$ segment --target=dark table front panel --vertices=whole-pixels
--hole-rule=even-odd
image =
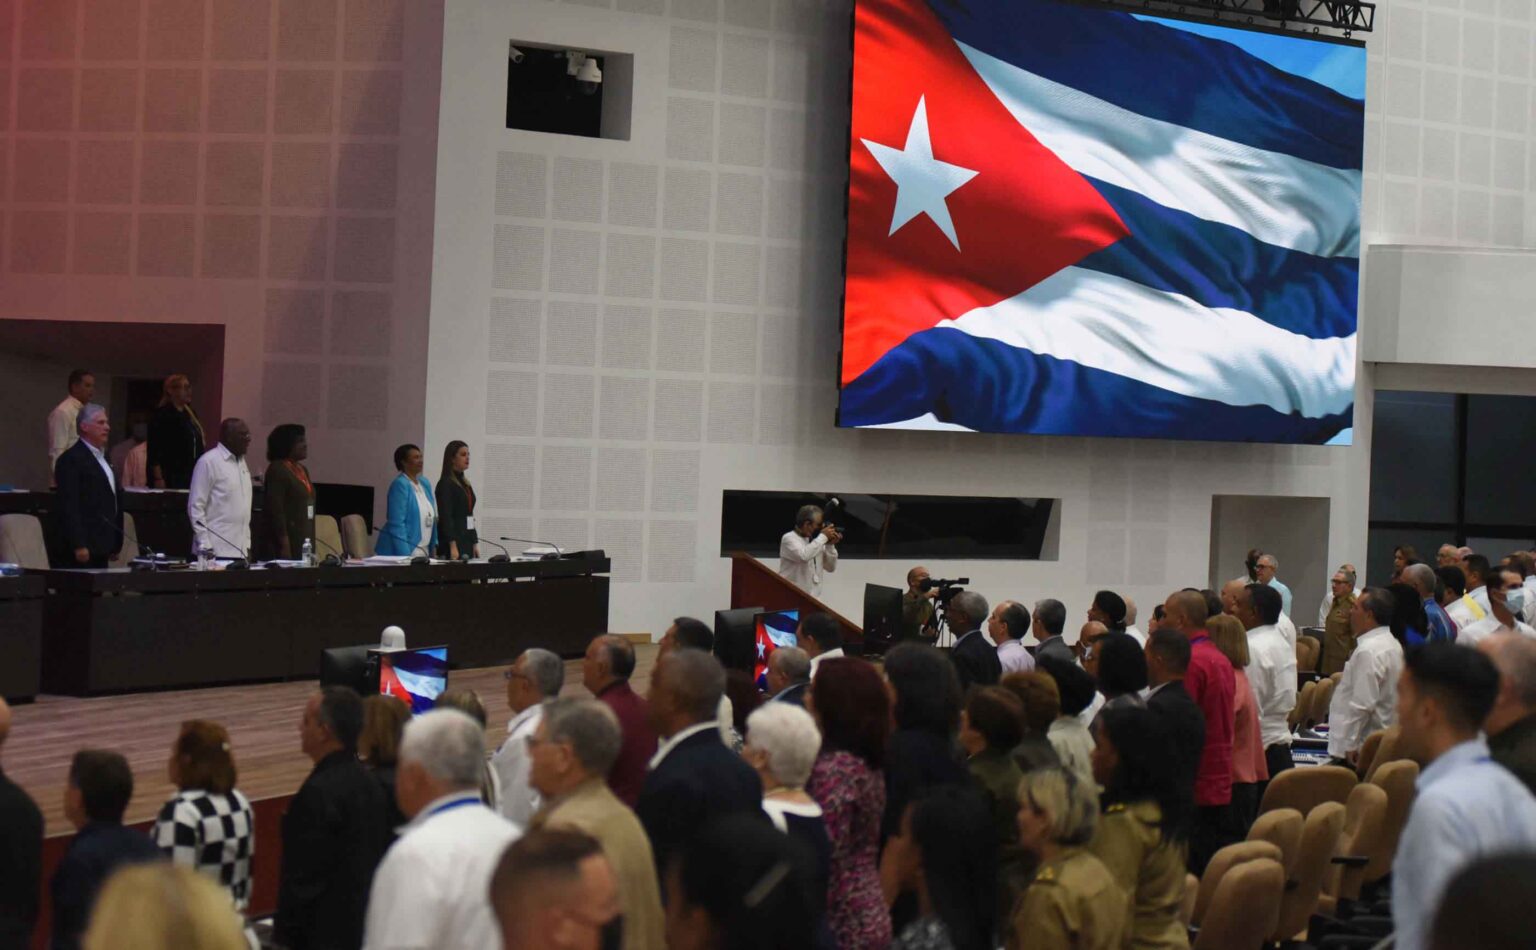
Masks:
[[[40,576],[0,577],[0,695],[12,701],[32,698],[39,693],[42,659],[42,633],[46,585]]]

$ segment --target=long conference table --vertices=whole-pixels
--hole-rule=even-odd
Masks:
[[[354,563],[333,567],[234,570],[133,572],[127,570],[35,571],[20,580],[43,583],[40,687],[45,694],[81,695],[317,677],[322,649],[377,643],[385,626],[401,626],[411,647],[446,645],[452,667],[479,667],[508,663],[526,647],[541,646],[566,656],[580,655],[592,637],[606,630],[609,599],[609,560],[568,560],[380,565]]]

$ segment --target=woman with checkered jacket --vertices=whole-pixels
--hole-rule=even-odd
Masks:
[[[176,865],[188,867],[211,878],[228,890],[237,910],[244,914],[251,895],[251,859],[254,847],[254,816],[249,800],[235,788],[236,771],[227,730],[217,723],[195,720],[184,722],[168,763],[169,779],[180,791],[161,808],[152,833],[156,844]]]

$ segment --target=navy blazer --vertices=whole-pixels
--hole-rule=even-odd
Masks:
[[[55,463],[55,514],[57,533],[55,559],[58,567],[85,567],[76,561],[73,552],[79,548],[88,548],[92,564],[101,566],[121,549],[123,523],[120,488],[116,490],[85,442],[79,441],[61,455]]]
[[[786,686],[781,692],[772,697],[770,701],[787,703],[804,708],[805,692],[809,684],[807,681]]]
[[[144,832],[117,824],[92,821],[79,830],[57,868],[51,882],[53,908],[52,947],[56,950],[71,950],[79,945],[98,891],[107,878],[120,866],[162,860],[163,854]]]
[[[966,691],[973,685],[984,686],[997,684],[1001,676],[1001,666],[996,649],[979,629],[961,636],[949,654],[958,674],[962,691]]]
[[[1203,712],[1186,690],[1181,680],[1175,680],[1161,687],[1148,698],[1146,706],[1160,717],[1177,763],[1177,769],[1183,790],[1191,797],[1205,742],[1205,718]]]
[[[684,739],[646,776],[635,811],[650,840],[659,874],[664,878],[669,861],[708,820],[740,812],[767,818],[762,809],[763,788],[758,774],[723,743],[712,719],[708,728]]]

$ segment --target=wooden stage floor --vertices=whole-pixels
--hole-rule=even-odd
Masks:
[[[6,775],[29,792],[42,810],[49,837],[73,831],[63,814],[63,793],[73,752],[83,748],[114,749],[126,755],[135,775],[135,794],[125,817],[128,822],[152,819],[174,790],[166,775],[171,745],[182,721],[197,718],[216,720],[229,728],[239,777],[237,785],[252,801],[295,793],[312,766],[300,750],[298,732],[304,706],[317,686],[317,680],[81,699],[45,696],[30,704],[13,706],[13,726],[0,754]],[[488,711],[487,749],[495,749],[502,741],[510,714],[505,695],[504,667],[450,672],[449,686],[476,690]],[[631,682],[642,695],[647,692],[657,647],[637,644],[637,668]],[[580,660],[567,661],[564,695],[588,696],[581,684]]]

